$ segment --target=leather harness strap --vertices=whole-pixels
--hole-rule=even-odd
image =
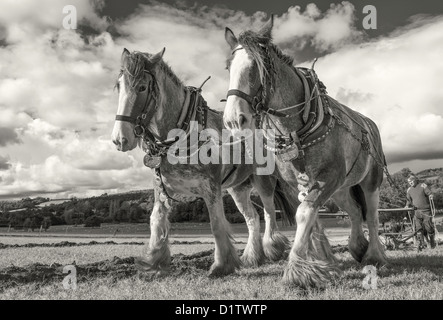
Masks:
[[[136,118],[129,116],[120,115],[116,115],[115,120],[121,121],[128,122],[135,124],[136,122]]]

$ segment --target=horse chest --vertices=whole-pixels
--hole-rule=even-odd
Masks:
[[[163,183],[167,190],[176,193],[184,194],[189,195],[200,195],[202,192],[202,190],[210,188],[210,182],[207,175],[201,170],[199,170],[193,166],[181,166],[169,166],[166,168],[162,167],[161,172]]]

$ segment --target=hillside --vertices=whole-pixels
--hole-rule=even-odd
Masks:
[[[27,198],[17,201],[0,201],[0,225],[6,226],[10,225],[20,227],[34,224],[38,225],[46,218],[50,219],[52,225],[67,224],[82,224],[89,219],[98,222],[148,222],[153,208],[154,200],[154,189],[148,189],[116,194],[104,194],[100,196],[87,198],[55,199],[43,198]],[[209,213],[202,198],[176,195],[173,202],[169,218],[170,222],[209,222]],[[412,171],[405,168],[391,175],[394,185],[389,184],[386,178],[381,187],[379,208],[397,208],[404,207],[408,185],[407,178]],[[416,174],[421,181],[427,183],[434,194],[434,201],[437,209],[443,209],[443,168],[435,168],[421,171]],[[223,194],[224,207],[227,219],[232,223],[244,221],[234,202],[226,190]],[[263,219],[263,212],[259,196],[253,191],[252,198],[253,202],[257,204],[256,210]],[[340,209],[330,200],[326,203],[327,211],[336,212]]]

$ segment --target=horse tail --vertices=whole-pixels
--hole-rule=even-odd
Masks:
[[[350,188],[352,197],[357,203],[360,207],[362,212],[363,220],[364,221],[366,221],[367,209],[366,201],[365,199],[363,190],[360,185],[356,185]]]
[[[274,201],[276,205],[276,209],[277,208],[281,210],[281,214],[282,222],[285,225],[295,225],[295,220],[296,206],[294,209],[294,204],[290,203],[285,195],[282,191],[280,187],[281,186],[279,181],[277,181],[276,187],[274,191]]]

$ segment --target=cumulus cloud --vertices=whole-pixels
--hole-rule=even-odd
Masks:
[[[19,143],[21,142],[17,134],[13,129],[0,127],[0,146],[5,146],[8,144],[14,144]]]
[[[330,8],[323,14],[314,3],[309,4],[303,12],[300,6],[290,7],[287,12],[276,20],[273,35],[276,42],[283,46],[292,46],[292,48],[302,49],[304,47],[309,45],[320,51],[326,51],[336,49],[350,43],[353,43],[362,39],[363,33],[355,28],[355,7],[350,3],[345,1],[339,4],[331,4]]]
[[[441,32],[443,25],[443,17],[426,18],[420,17],[420,22],[387,36],[365,44],[347,47],[321,58],[316,65],[317,73],[327,86],[330,94],[342,102],[372,118],[380,128],[386,155],[389,163],[417,159],[443,159],[443,142],[441,138],[443,125],[443,114],[441,106],[443,102],[443,93],[436,89],[436,83],[442,83],[443,63],[437,52],[443,52],[443,36]],[[349,61],[359,61],[350,65]]]
[[[225,69],[225,60],[229,54],[229,48],[224,39],[224,29],[227,25],[237,34],[246,29],[258,30],[268,17],[262,11],[248,16],[244,12],[216,7],[175,7],[155,2],[139,6],[133,15],[114,23],[112,27],[120,36],[112,36],[106,29],[111,23],[99,13],[104,1],[75,0],[65,4],[57,0],[21,1],[0,1],[0,154],[9,156],[0,158],[0,197],[53,193],[61,196],[89,195],[152,187],[152,172],[142,165],[143,152],[139,149],[126,153],[117,152],[110,139],[118,98],[113,88],[119,69],[120,56],[123,48],[154,53],[166,47],[165,59],[185,85],[199,86],[210,74],[212,78],[203,89],[203,94],[211,108],[220,110],[225,106],[218,101],[225,96],[228,86],[228,73]],[[388,161],[402,163],[407,160],[441,158],[443,147],[441,140],[443,92],[435,89],[435,84],[441,83],[442,65],[439,52],[443,52],[442,17],[415,17],[408,26],[386,37],[363,43],[363,34],[355,29],[355,10],[351,3],[341,2],[322,13],[314,3],[303,9],[291,6],[285,14],[275,18],[274,42],[295,58],[300,49],[308,47],[328,53],[315,64],[318,74],[332,96],[374,119],[380,127]],[[62,7],[70,3],[77,7],[80,24],[96,30],[93,35],[62,29]]]
[[[38,1],[28,0],[22,0],[19,4],[13,0],[3,0],[0,5],[0,25],[5,29],[2,33],[5,41],[10,44],[22,43],[24,39],[31,39],[35,37],[40,37],[45,34],[51,29],[62,29],[63,19],[67,15],[63,13],[63,8],[68,5],[73,5],[76,9],[79,24],[89,26],[97,30],[105,30],[109,23],[105,17],[100,17],[97,13],[104,5],[104,0],[72,0],[68,1],[50,0],[42,0]]]
[[[68,163],[64,161],[57,155],[52,155],[42,163],[30,165],[25,165],[19,162],[10,165],[9,170],[0,173],[1,182],[0,198],[19,197],[31,194],[37,195],[50,193],[67,196],[82,195],[100,194],[105,191],[116,192],[148,188],[152,187],[152,173],[146,168],[142,168],[135,166],[113,172],[112,170],[86,170],[75,167],[73,163]]]
[[[11,166],[10,162],[9,164],[9,159],[0,155],[0,171],[4,170],[8,170]],[[1,179],[0,181],[1,183]]]

